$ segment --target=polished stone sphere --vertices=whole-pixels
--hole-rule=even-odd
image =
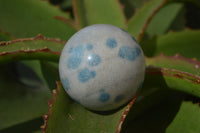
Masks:
[[[91,110],[98,111],[107,111],[115,109],[125,104],[129,101],[135,96],[142,84],[144,80],[145,72],[145,60],[142,49],[137,42],[129,33],[122,29],[118,27],[112,25],[104,24],[96,24],[82,29],[73,35],[68,41],[62,51],[59,63],[59,68],[60,78],[63,86],[66,91],[70,97],[80,104],[87,108]]]

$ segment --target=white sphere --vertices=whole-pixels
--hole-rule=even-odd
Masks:
[[[85,107],[92,110],[99,111],[107,111],[115,109],[125,104],[135,96],[142,84],[144,79],[145,71],[145,61],[142,49],[131,35],[122,29],[112,25],[102,24],[97,24],[84,28],[73,35],[68,41],[62,51],[59,64],[59,71],[62,84],[64,88],[70,97]]]

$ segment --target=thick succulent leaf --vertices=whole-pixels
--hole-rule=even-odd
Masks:
[[[138,96],[134,105],[130,110],[127,116],[127,118],[124,122],[122,128],[122,133],[130,133],[134,131],[137,132],[145,132],[143,133],[152,132],[156,133],[167,132],[167,133],[178,132],[184,130],[188,132],[192,127],[192,132],[200,132],[198,124],[189,124],[189,126],[182,126],[188,124],[188,121],[192,121],[193,118],[189,118],[196,115],[195,120],[199,121],[200,119],[199,115],[200,111],[197,105],[195,105],[195,110],[192,103],[183,109],[182,107],[185,102],[181,102],[185,96],[185,94],[179,92],[180,90],[187,93],[193,93],[193,95],[199,94],[200,88],[198,80],[199,70],[197,66],[200,65],[200,63],[195,60],[184,58],[178,55],[171,57],[167,57],[162,55],[153,58],[146,58],[147,66],[155,66],[153,67],[147,67],[145,80],[139,96]],[[197,76],[197,78],[190,82],[190,77],[184,77],[183,73],[188,74],[192,76]],[[176,125],[180,126],[180,128],[176,129]],[[183,122],[182,117],[185,117],[184,121]],[[193,111],[196,112],[193,116]],[[191,110],[189,106],[193,107]],[[155,71],[152,72],[153,68]]]
[[[195,6],[200,9],[200,1],[198,0],[170,0],[168,1],[175,2],[183,2],[187,4],[193,4],[191,5]]]
[[[129,21],[127,31],[133,35],[139,42],[142,37],[147,27],[154,15],[158,12],[160,8],[164,6],[167,0],[153,0],[147,3],[135,13],[135,14]]]
[[[177,115],[167,129],[166,133],[170,133],[174,132],[179,133],[177,132],[184,133],[196,133],[200,131],[200,125],[199,127],[200,119],[200,108],[198,104],[192,104],[194,103],[187,101],[183,101],[185,102],[182,102],[181,106]]]
[[[59,79],[59,75],[58,68],[59,70],[58,65],[58,64],[59,63],[55,62],[42,61],[40,62],[41,66],[42,73],[44,77],[46,80],[46,84],[48,85],[49,89],[53,90],[54,89],[57,87],[56,82],[57,81],[61,80]]]
[[[145,133],[164,133],[166,130],[168,126],[176,116],[176,115],[179,110],[180,105],[181,103],[182,97],[174,92],[164,91],[160,88],[159,87],[159,91],[147,95],[145,98],[143,94],[142,94],[138,97],[133,107],[128,114],[123,126],[122,131],[121,133],[130,133],[134,132]],[[154,89],[155,91],[155,88],[148,88],[150,89]],[[147,88],[143,88],[145,92],[145,90]]]
[[[199,84],[200,77],[198,76],[193,75],[186,72],[181,71],[172,69],[164,68],[158,68],[150,67],[147,69],[147,73],[151,74],[153,78],[152,79],[156,80],[163,79],[168,87],[171,89],[173,89],[185,92],[185,93],[192,94],[192,95],[200,97],[200,82]]]
[[[147,56],[153,56],[157,55],[162,52],[163,53],[166,55],[173,55],[178,53],[185,57],[192,58],[196,58],[199,60],[200,60],[200,56],[199,52],[200,46],[200,30],[185,30],[181,32],[171,32],[165,35],[161,35],[152,39],[153,40],[148,41],[144,41],[142,44],[143,49]]]
[[[153,66],[163,68],[173,69],[185,72],[198,76],[200,76],[200,62],[194,59],[186,58],[182,57],[181,55],[177,54],[173,56],[164,56],[163,54],[159,54],[161,55],[151,58],[146,58],[147,62],[147,66]]]
[[[60,11],[58,8],[51,5],[47,1],[37,0],[6,0],[1,0],[0,3],[0,30],[2,30],[17,38],[28,37],[36,36],[38,34],[42,34],[46,36],[55,38],[59,38],[63,40],[67,40],[75,31],[73,28],[60,21],[54,18],[56,16],[64,17],[65,18],[70,18],[68,17],[70,16],[65,13]]]
[[[60,83],[58,83],[58,89],[54,91],[54,100],[49,102],[50,106],[49,114],[44,116],[45,122],[45,123],[42,127],[43,132],[49,133],[60,132],[64,133],[67,132],[81,133],[84,132],[90,133],[99,132],[110,132],[108,133],[116,132],[116,130],[120,131],[121,126],[119,123],[122,115],[125,109],[124,107],[116,112],[100,113],[90,111],[86,109],[80,105],[71,100],[65,91],[62,87]],[[133,99],[132,104],[134,101]],[[123,117],[122,122],[124,119]]]
[[[13,127],[16,128],[25,123],[30,123],[27,121],[31,121],[39,118],[43,114],[47,112],[48,110],[48,104],[46,103],[47,99],[48,99],[52,96],[50,92],[41,81],[37,81],[39,80],[35,76],[31,78],[32,82],[36,82],[34,86],[28,86],[21,82],[19,75],[16,74],[16,71],[15,64],[6,64],[8,65],[1,66],[0,69],[0,87],[0,118],[1,118],[0,125],[0,130],[10,130],[12,126]],[[21,128],[21,131],[23,131],[23,128]]]
[[[11,36],[4,32],[0,31],[0,41],[8,41],[12,39]]]
[[[60,3],[60,8],[63,10],[68,10],[72,8],[72,0],[63,0],[61,4]]]
[[[40,127],[43,122],[43,121],[42,117],[37,117],[39,118],[36,118],[32,120],[21,123],[19,123],[15,125],[1,130],[0,128],[0,132],[2,133],[34,133],[38,132],[36,133],[41,133],[41,131]]]
[[[146,85],[145,84],[141,93],[138,97],[133,107],[129,112],[125,121],[123,125],[122,132],[123,133],[129,133],[136,132],[147,133],[151,132],[156,133],[186,133],[190,132],[192,133],[196,133],[200,131],[199,125],[200,117],[200,108],[198,104],[193,104],[192,102],[188,101],[184,101],[183,97],[185,96],[177,92],[170,92],[163,89],[162,88],[158,89],[161,86],[155,84],[155,86],[149,87],[148,90],[145,88],[147,84]],[[150,90],[151,89],[155,90],[157,89],[158,90],[150,94],[144,94]]]
[[[132,122],[135,122],[135,131],[148,131],[146,130],[153,126],[152,131],[162,131],[166,129],[176,115],[177,113],[183,97],[182,93],[172,90],[177,90],[192,94],[200,97],[200,91],[199,76],[194,74],[200,70],[196,70],[197,65],[200,65],[200,63],[194,60],[188,59],[182,57],[177,55],[173,57],[168,57],[161,55],[154,58],[146,58],[147,64],[146,77],[142,91],[138,98],[135,105],[130,109],[131,105],[125,112],[123,116],[124,108],[115,113],[107,115],[103,114],[97,114],[93,112],[89,111],[78,104],[72,101],[65,92],[61,85],[58,86],[58,90],[54,92],[54,100],[49,102],[50,104],[50,109],[49,114],[44,116],[45,120],[45,124],[43,127],[43,131],[50,132],[84,132],[98,132],[102,131],[111,132],[115,132],[117,128],[119,130],[116,131],[120,132],[122,125],[122,132],[133,131],[133,127]],[[150,124],[145,124],[149,128],[143,129],[144,125],[142,125],[145,121]],[[146,111],[150,109],[151,111],[151,115]],[[154,117],[156,121],[150,123]],[[124,120],[128,112],[127,120]],[[119,126],[117,127],[117,122],[120,122]],[[169,108],[173,108],[169,111],[167,109]],[[143,118],[140,121],[140,116]],[[170,115],[165,115],[167,113]],[[55,118],[57,122],[55,123]],[[76,128],[78,126],[81,128]],[[167,122],[164,124],[162,123]]]
[[[169,4],[168,4],[159,10],[160,11],[156,13],[150,22],[145,32],[145,36],[146,35],[150,38],[156,35],[158,35],[166,33],[174,23],[174,22],[178,15],[179,16],[183,11],[183,7],[185,6],[181,3],[171,3]],[[163,17],[163,16],[167,16],[168,17]],[[180,21],[183,22],[185,21]],[[177,25],[176,26],[177,28]]]
[[[39,35],[38,37],[32,38],[21,39],[5,42],[0,42],[0,64],[5,63],[12,61],[20,60],[25,59],[43,59],[53,61],[57,61],[59,60],[60,52],[64,46],[64,43],[66,42],[61,41],[58,39],[53,39],[42,37],[44,36]]]
[[[17,64],[21,63],[25,65],[29,70],[34,72],[39,78],[42,82],[47,84],[45,78],[41,69],[42,66],[40,61],[38,60],[22,60],[24,61],[19,61],[15,64]],[[19,66],[19,70],[17,65],[16,65],[16,68],[18,72],[18,74],[21,78],[21,74],[22,76],[25,75],[27,74],[24,74],[23,69],[22,70]],[[31,81],[30,79],[29,83],[26,84],[29,85],[27,84],[32,84],[34,83],[30,83]],[[24,78],[25,80],[28,78]],[[26,72],[29,73],[31,72]],[[31,75],[30,77],[32,77]]]
[[[97,1],[91,0],[73,0],[74,13],[77,25],[80,25],[80,27],[84,27],[88,25],[100,23],[110,24],[118,26],[122,28],[126,27],[125,26],[125,21],[126,23],[125,17],[122,11],[120,4],[117,0],[101,0]]]
[[[167,57],[162,55],[155,58],[147,58],[147,68],[146,72],[147,74],[151,74],[155,81],[161,79],[165,81],[165,85],[169,87],[168,88],[177,90],[181,91],[200,97],[200,70],[199,65],[200,67],[200,62],[199,62],[195,60],[184,58],[179,55],[177,55],[173,57]]]
[[[120,1],[122,4],[124,11],[125,14],[127,19],[130,19],[130,16],[131,18],[137,9],[142,7],[145,1],[146,2],[150,0],[120,0]]]
[[[19,61],[14,63],[15,71],[16,71],[15,73],[17,76],[18,81],[22,84],[23,84],[28,87],[33,88],[37,88],[37,86],[39,86],[44,83],[45,83],[45,80],[42,74],[42,72],[40,68],[41,68],[40,61],[36,60],[26,60],[22,61]]]

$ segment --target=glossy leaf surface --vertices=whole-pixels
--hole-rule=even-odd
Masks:
[[[80,133],[85,132],[89,133],[98,132],[116,132],[119,122],[123,113],[124,109],[119,110],[118,112],[102,113],[93,112],[88,110],[75,102],[71,99],[69,97],[65,91],[62,87],[60,83],[58,83],[58,87],[57,90],[54,90],[54,99],[48,103],[50,103],[50,108],[49,113],[48,115],[44,117],[46,122],[45,123],[42,130],[48,132],[46,133],[55,132],[73,132]],[[56,119],[56,124],[55,122]]]
[[[1,42],[0,45],[0,64],[6,63],[14,60],[31,59],[43,59],[53,61],[58,61],[60,53],[60,52],[64,46],[64,43],[66,42],[61,41],[58,39],[52,39],[46,38],[40,35],[34,38],[20,39],[12,41],[5,42]]]

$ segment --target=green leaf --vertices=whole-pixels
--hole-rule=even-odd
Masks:
[[[130,16],[131,18],[137,9],[142,7],[145,1],[146,2],[150,0],[121,0],[119,1],[123,4],[124,8],[124,12],[128,20],[129,18],[130,20]]]
[[[30,37],[35,36],[39,34],[42,34],[49,37],[55,38],[59,38],[63,40],[67,40],[75,31],[73,28],[58,20],[53,17],[58,16],[66,18],[70,18],[68,17],[70,16],[65,13],[60,11],[58,8],[51,5],[46,1],[38,0],[14,0],[16,1],[10,0],[1,0],[0,3],[0,30],[7,32],[12,36],[17,37],[15,38]]]
[[[176,55],[175,57],[168,57],[162,56],[150,59],[147,59],[147,68],[146,73],[151,75],[153,80],[157,81],[162,80],[164,81],[164,84],[168,88],[185,92],[186,93],[191,94],[195,96],[200,97],[200,75],[199,77],[200,72],[199,68],[200,64],[200,62],[193,60],[184,58],[180,56]],[[163,84],[159,84],[162,86]]]
[[[8,129],[12,127],[16,127],[17,129],[17,125],[20,125],[29,121],[39,118],[43,114],[47,112],[48,110],[48,105],[46,102],[52,95],[42,82],[38,81],[36,77],[32,77],[32,81],[36,83],[34,86],[28,86],[24,84],[19,80],[17,79],[20,79],[19,75],[15,75],[16,71],[15,64],[9,64],[0,67],[0,71],[1,75],[0,78],[0,109],[0,119],[1,117],[0,126],[0,130]],[[23,131],[22,127],[20,131]]]
[[[71,100],[65,91],[62,87],[58,82],[58,89],[54,91],[54,97],[53,101],[50,101],[50,108],[49,113],[45,118],[45,124],[43,127],[43,131],[46,131],[46,133],[63,132],[61,133],[67,132],[80,133],[84,132],[89,133],[110,132],[108,133],[116,132],[119,123],[122,115],[125,109],[121,109],[117,112],[108,113],[103,114],[92,112],[86,109],[80,105]]]
[[[12,61],[28,59],[36,59],[53,61],[57,61],[59,60],[60,52],[64,46],[64,43],[66,42],[61,41],[58,39],[53,39],[42,37],[40,34],[38,37],[32,38],[21,39],[5,42],[1,42],[0,45],[0,64],[5,63]]]
[[[142,37],[147,27],[154,15],[158,12],[161,7],[163,7],[167,0],[153,0],[147,3],[141,8],[137,11],[135,15],[129,20],[128,25],[127,31],[131,34],[132,34],[139,42]]]
[[[32,120],[17,124],[13,126],[6,128],[2,130],[0,130],[1,133],[34,133],[38,132],[36,133],[41,133],[40,125],[41,126],[43,122],[43,121],[42,117],[38,118]]]
[[[179,110],[182,98],[178,93],[175,92],[163,91],[161,87],[159,92],[158,90],[157,93],[158,94],[154,93],[151,95],[147,95],[145,98],[142,93],[137,99],[133,107],[129,112],[123,126],[122,131],[121,133],[130,133],[134,132],[145,133],[165,133],[166,130],[168,126],[172,121],[175,116],[176,118],[176,115]]]
[[[200,60],[200,56],[199,52],[200,46],[200,30],[185,30],[181,32],[171,32],[165,35],[161,35],[149,41],[144,41],[142,44],[143,49],[145,54],[148,56],[154,56],[159,54],[160,53],[170,56],[178,53],[185,57],[190,58],[196,58],[199,60]]]
[[[147,69],[147,73],[152,75],[152,79],[156,80],[163,79],[164,79],[166,85],[171,89],[182,91],[189,94],[200,97],[200,84],[199,82],[200,78],[199,76],[195,76],[186,72],[181,71],[172,69],[162,68],[151,68],[151,67]]]
[[[126,23],[125,17],[120,6],[120,4],[118,1],[114,0],[100,0],[96,1],[92,0],[73,0],[74,9],[74,13],[77,24],[78,25],[80,25],[80,27],[86,27],[84,26],[100,23],[102,23],[115,25],[120,27],[123,28],[125,27],[125,21]]]
[[[61,80],[59,79],[59,75],[58,68],[59,70],[58,65],[59,64],[55,62],[41,61],[41,67],[42,73],[44,77],[46,80],[46,84],[48,85],[49,89],[53,90],[54,89],[57,87],[56,82],[57,81]]]
[[[20,78],[19,77],[20,82],[21,82],[26,85],[31,86],[29,85],[33,85],[35,84],[32,79],[34,75],[35,76],[36,75],[39,79],[40,80],[41,80],[40,84],[41,82],[46,83],[46,81],[44,77],[41,69],[41,65],[39,60],[22,60],[24,61],[19,61],[14,64],[16,64],[16,68],[17,74]],[[22,67],[26,67],[24,68],[27,69],[26,73]]]
[[[183,132],[185,133],[190,131],[190,130],[194,132],[195,133],[200,131],[199,129],[198,122],[200,119],[199,115],[200,111],[200,109],[196,103],[196,105],[189,102],[189,106],[182,107],[185,103],[184,98],[185,100],[185,95],[179,92],[169,90],[165,84],[165,80],[161,79],[163,78],[155,79],[151,74],[147,74],[145,80],[145,81],[139,96],[137,98],[133,106],[130,110],[123,124],[122,129],[122,133],[140,132],[145,133],[151,132],[156,133],[160,133],[164,132],[169,133],[178,133],[184,130]],[[188,125],[189,126],[184,126],[184,125]]]
[[[183,126],[188,124],[189,121],[193,121],[193,118],[189,118],[197,116],[194,120],[200,121],[199,115],[200,111],[198,106],[194,104],[195,108],[191,109],[188,105],[183,111],[182,107],[185,102],[181,102],[185,96],[185,94],[178,92],[181,91],[195,95],[198,94],[198,97],[200,97],[200,88],[198,79],[199,77],[193,79],[194,83],[189,77],[183,77],[182,73],[189,74],[193,76],[199,75],[199,70],[197,69],[197,65],[200,65],[200,62],[191,59],[180,57],[182,56],[178,55],[172,57],[167,57],[162,55],[152,58],[146,58],[147,66],[145,81],[140,93],[135,102],[133,107],[130,110],[124,123],[122,127],[122,133],[141,132],[152,132],[156,133],[167,132],[167,133],[180,132],[183,130],[188,133],[192,128],[194,133],[200,131],[197,123],[193,124],[192,123],[187,126]],[[151,69],[158,69],[152,73]],[[176,128],[177,125],[181,127]],[[149,67],[150,65],[155,67]],[[170,71],[164,71],[168,69]],[[194,115],[192,114],[194,110]]]
[[[175,19],[183,10],[184,5],[181,3],[171,3],[169,4],[168,4],[159,10],[154,16],[150,22],[145,32],[150,38],[156,35],[164,34],[165,33],[170,29],[170,27],[173,23]],[[163,17],[163,16],[167,16],[168,17]]]
[[[143,89],[137,100],[135,105],[130,110],[126,110],[126,116],[128,112],[127,120],[121,122],[120,124],[123,124],[122,128],[122,132],[143,131],[148,131],[149,128],[153,126],[152,131],[157,131],[158,133],[166,129],[176,115],[177,113],[183,97],[182,93],[174,91],[172,90],[180,90],[191,94],[200,96],[200,86],[198,82],[199,78],[194,78],[195,75],[189,75],[185,71],[192,73],[195,73],[195,66],[200,63],[194,60],[184,58],[179,56],[172,57],[160,56],[154,58],[147,58],[147,65],[154,65],[154,67],[147,67],[147,71]],[[50,132],[98,132],[102,131],[111,132],[115,132],[117,128],[120,132],[120,126],[117,127],[117,122],[119,122],[121,115],[123,118],[122,112],[126,109],[117,110],[119,111],[108,115],[95,114],[95,113],[87,110],[78,104],[72,101],[68,96],[60,84],[58,90],[54,92],[54,100],[50,102],[50,109],[49,113],[45,118],[45,124],[43,127],[43,131]],[[142,128],[144,121],[151,124],[145,124],[148,128]],[[133,126],[132,124],[135,119],[137,120]],[[151,109],[150,116],[148,109]],[[165,115],[167,111],[170,115]],[[164,124],[159,122],[161,121],[166,123]],[[155,121],[151,122],[154,117]],[[172,65],[168,65],[170,61]],[[172,108],[169,112],[168,108]],[[99,123],[102,125],[98,127]],[[181,71],[175,69],[177,69],[183,70]],[[159,113],[161,109],[162,113]],[[80,128],[76,128],[78,125]],[[140,116],[142,117],[140,121]],[[57,121],[55,124],[55,119]],[[109,125],[107,128],[107,124]]]
[[[187,4],[191,4],[191,5],[195,6],[200,9],[200,4],[199,0],[168,0],[171,2],[183,2]]]
[[[162,54],[161,54],[158,56],[150,58],[146,58],[146,65],[149,66],[153,66],[163,68],[173,69],[185,72],[198,76],[200,76],[200,62],[194,59],[186,58],[182,57],[181,55],[177,54],[173,56],[166,56]]]
[[[200,130],[200,125],[199,127],[200,119],[200,108],[198,104],[192,104],[194,103],[187,101],[186,101],[182,102],[182,103],[178,113],[171,123],[168,127],[166,131],[166,133],[198,133]]]
[[[63,0],[61,4],[60,3],[60,8],[63,10],[68,10],[72,8],[72,0]]]
[[[10,35],[7,34],[7,33],[0,31],[0,41],[8,41],[12,39],[10,36]]]
[[[28,87],[29,88],[37,88],[37,86],[39,86],[45,82],[44,78],[40,69],[41,66],[38,60],[33,60],[29,61],[25,60],[25,61],[16,62],[14,63],[15,67],[16,74],[18,78],[18,81],[22,84]]]

